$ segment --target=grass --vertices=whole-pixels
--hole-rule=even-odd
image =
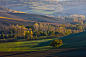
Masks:
[[[49,46],[49,43],[52,42],[50,41],[54,39],[44,39],[42,40],[38,40],[28,41],[14,42],[0,43],[0,52],[5,52],[18,51],[37,51],[46,50],[55,49],[53,47]],[[56,38],[55,37],[55,39],[56,39]]]
[[[49,45],[52,40],[58,39],[56,38],[52,38],[54,39],[44,39],[38,40],[26,41],[14,42],[0,43],[0,52],[5,52],[18,51],[37,51],[46,50],[50,50],[55,49],[53,47],[49,46]],[[82,32],[80,33],[79,33],[67,36],[60,38],[58,38],[64,40],[63,41],[63,45],[58,48],[73,48],[82,47],[86,47],[86,32]]]
[[[78,33],[71,35],[60,38],[61,39],[63,40],[63,45],[60,47],[58,48],[71,48],[82,47],[86,47],[86,32],[80,32],[82,33]]]

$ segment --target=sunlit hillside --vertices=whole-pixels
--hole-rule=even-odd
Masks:
[[[50,42],[53,40],[57,39],[59,38],[54,38],[52,39],[45,39],[37,40],[27,41],[15,42],[9,43],[11,42],[5,43],[0,43],[0,51],[4,51],[2,52],[7,51],[37,51],[44,50],[48,50],[55,49],[53,47],[49,46]],[[86,35],[86,32],[82,32],[80,33],[74,34],[60,38],[58,39],[62,39],[63,43],[64,44],[60,47],[58,48],[75,48],[82,47],[86,47],[86,43],[85,45],[86,41],[86,37],[85,39]]]

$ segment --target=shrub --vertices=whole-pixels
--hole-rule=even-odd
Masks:
[[[55,39],[57,40],[52,40],[50,44],[50,46],[52,46],[56,48],[57,48],[63,44],[62,40],[60,39],[61,40]]]

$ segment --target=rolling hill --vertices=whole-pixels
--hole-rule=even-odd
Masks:
[[[68,23],[66,22],[65,21],[58,18],[45,16],[41,15],[34,14],[22,13],[9,13],[9,14],[20,17],[21,19],[34,21],[45,22],[56,23],[60,23],[60,24],[64,23]]]
[[[34,14],[24,13],[10,13],[4,12],[0,12],[0,16],[12,18],[21,19],[33,21],[44,22],[57,23],[64,24],[62,23],[67,23],[67,22],[63,20],[58,18],[45,16],[41,15]]]
[[[86,31],[84,32],[82,32],[70,35],[60,38],[61,39],[62,39],[64,44],[60,47],[58,48],[69,48],[82,47],[86,47],[86,43],[85,45],[86,41]]]
[[[35,22],[32,22],[28,20],[27,21],[22,19],[17,19],[5,17],[4,18],[0,18],[0,26],[5,26],[14,25],[12,24],[17,25],[17,24],[20,25],[25,25],[26,26],[35,24]]]
[[[76,57],[81,56],[79,57],[84,57],[85,56],[86,57],[86,53],[85,55],[86,51],[86,31],[84,32],[78,33],[67,36],[60,38],[58,39],[62,39],[63,40],[63,44],[60,48],[59,46],[59,49],[54,49],[53,47],[49,46],[49,43],[53,40],[54,40],[58,38],[49,39],[36,40],[28,41],[13,42],[9,43],[11,42],[5,43],[0,43],[0,53],[1,55],[0,56],[4,57],[5,56],[13,57],[18,56],[19,57],[23,56],[28,57],[29,56],[33,57],[38,56],[36,57],[44,56],[42,57],[47,56],[59,56],[57,57],[61,56],[64,57],[62,56],[67,57],[65,56],[71,57],[69,56],[74,57],[75,56]]]
[[[55,22],[59,23],[57,22],[63,23],[61,22],[66,22],[64,21],[53,17],[49,17],[40,15],[33,14],[23,13],[12,13],[0,12],[0,16],[4,16],[6,18],[0,18],[0,25],[8,25],[12,24],[16,25],[16,24],[28,26],[26,25],[32,25],[36,22],[32,22],[34,19],[34,21],[38,21],[42,22],[39,20],[43,20],[44,21],[45,20],[47,22],[51,22],[51,21]],[[58,38],[63,40],[63,45],[60,47],[58,48],[67,48],[80,47],[86,47],[86,43],[85,45],[86,41],[86,37],[85,39],[86,35],[86,32],[83,32],[79,33],[67,36],[60,38]],[[49,42],[45,42],[48,43],[49,46],[50,40]],[[32,18],[32,19],[31,20],[31,18]]]
[[[12,13],[4,12],[0,12],[0,19],[0,26],[3,26],[14,25],[12,24],[17,25],[15,24],[22,25],[26,25],[24,26],[32,25],[37,22],[40,23],[49,23],[49,24],[58,26],[62,24],[63,23],[67,23],[67,22],[63,20],[58,18],[45,16],[41,15],[34,14],[24,13]],[[3,17],[5,18],[1,18],[1,17]]]
[[[9,43],[11,42],[5,43],[0,43],[0,51],[35,51],[48,50],[55,49],[53,47],[49,46],[49,45],[52,40],[59,39],[57,38],[53,38],[51,39],[43,39],[39,40],[25,41],[15,42]],[[58,38],[63,40],[63,44],[60,48],[59,46],[60,50],[62,48],[73,48],[86,47],[86,37],[85,39],[86,35],[86,32],[80,32],[82,33],[78,33],[67,36],[60,38]]]
[[[11,18],[21,19],[19,17],[12,15],[6,12],[0,12],[0,16]]]

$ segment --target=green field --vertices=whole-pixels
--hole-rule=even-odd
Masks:
[[[15,42],[10,42],[4,43],[0,43],[0,52],[9,51],[7,52],[14,51],[35,51],[46,50],[55,49],[53,47],[49,46],[49,42],[50,43],[52,39],[44,39],[42,40],[37,40],[29,41]]]
[[[69,48],[82,47],[86,47],[86,32],[83,32],[79,33],[73,34],[65,37],[59,38],[62,39],[64,44],[60,47],[58,48]]]
[[[49,43],[53,40],[58,38],[54,38],[52,39],[48,39],[36,40],[28,41],[14,42],[0,43],[0,52],[3,52],[8,51],[6,52],[15,51],[35,51],[48,50],[55,49],[53,47],[49,46]],[[60,47],[58,48],[69,48],[82,47],[86,47],[86,32],[82,32],[82,33],[75,34],[64,37],[58,39],[62,39],[63,41],[63,45]]]

